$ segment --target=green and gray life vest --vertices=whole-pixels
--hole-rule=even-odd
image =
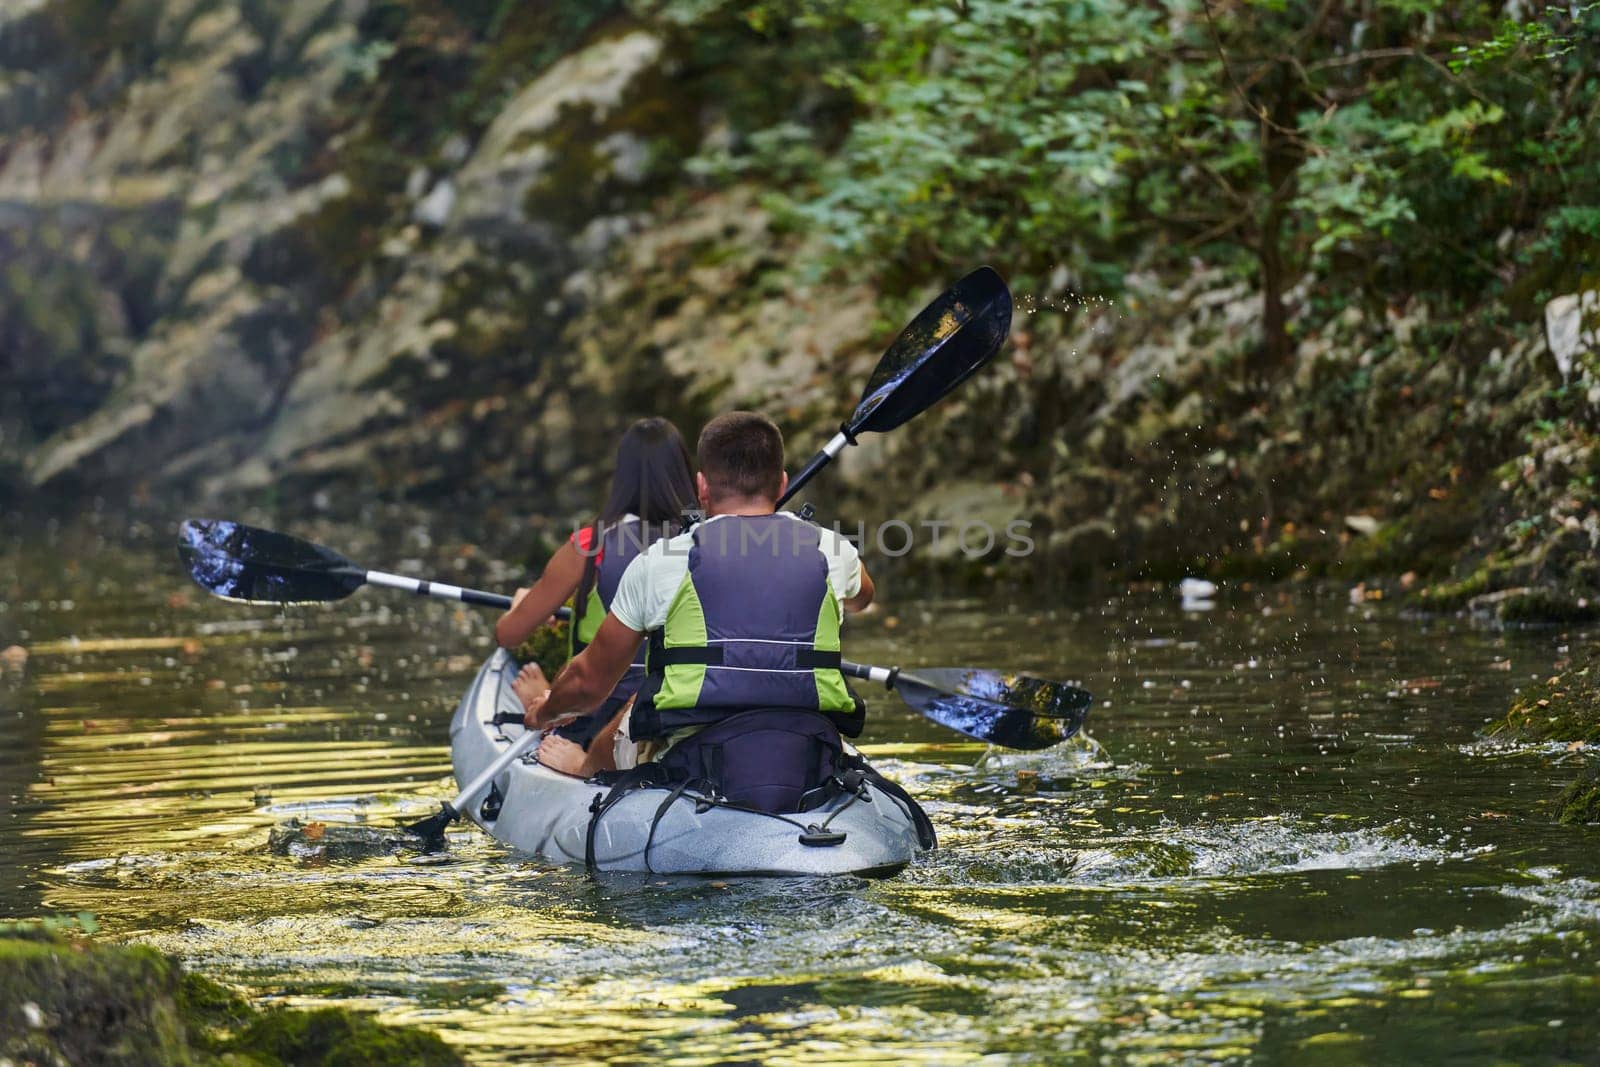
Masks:
[[[637,740],[664,737],[683,727],[704,725],[756,707],[821,711],[848,736],[860,735],[865,709],[848,687],[840,670],[840,609],[829,578],[829,563],[820,546],[822,530],[787,513],[761,516],[721,516],[695,527],[686,576],[672,600],[663,629],[651,634],[648,646],[648,678],[632,713],[630,733]]]

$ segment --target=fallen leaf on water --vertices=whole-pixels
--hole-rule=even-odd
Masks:
[[[326,831],[326,824],[319,822],[312,822],[305,825],[303,832],[304,839],[308,841],[316,841],[321,840]]]

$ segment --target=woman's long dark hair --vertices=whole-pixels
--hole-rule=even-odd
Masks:
[[[612,524],[631,512],[647,524],[682,523],[684,510],[696,506],[696,493],[690,456],[683,437],[671,421],[657,416],[636,420],[623,435],[618,445],[614,473],[609,493],[598,517],[599,524]]]
[[[671,536],[684,524],[684,510],[696,507],[697,499],[690,456],[682,435],[671,421],[657,416],[636,420],[622,436],[617,449],[614,473],[608,496],[591,530],[590,551],[585,552],[584,570],[575,598],[572,625],[576,631],[586,612],[589,592],[594,587],[603,529],[629,514],[637,515],[642,521],[637,532],[640,550],[658,538]]]

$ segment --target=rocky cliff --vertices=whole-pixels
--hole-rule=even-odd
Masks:
[[[0,10],[0,493],[63,513],[89,497],[207,501],[510,498],[527,511],[578,513],[592,500],[616,429],[637,413],[667,413],[691,430],[709,412],[738,404],[772,412],[803,452],[827,435],[894,331],[960,264],[843,263],[819,253],[833,236],[774,206],[774,196],[805,196],[807,175],[710,166],[753,132],[809,130],[824,153],[872,114],[872,101],[806,69],[805,38],[770,30],[773,5],[367,0],[26,0]],[[1157,260],[1133,251],[1108,296],[1044,247],[993,246],[984,255],[1016,280],[1020,307],[1008,352],[955,399],[898,435],[854,449],[822,494],[854,515],[1032,520],[1050,574],[1068,577],[1113,566],[1157,576],[1195,568],[1226,574],[1406,575],[1405,588],[1441,590],[1442,602],[1527,584],[1600,595],[1593,427],[1600,389],[1580,294],[1595,284],[1588,250],[1568,243],[1568,261],[1517,288],[1518,267],[1480,312],[1444,318],[1424,287],[1334,304],[1314,271],[1264,303],[1260,279],[1197,255]],[[1287,338],[1288,360],[1262,376],[1253,355]]]

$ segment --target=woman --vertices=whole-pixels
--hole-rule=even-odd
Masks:
[[[500,646],[513,650],[550,619],[557,607],[571,599],[575,606],[570,631],[573,656],[593,637],[607,613],[612,595],[629,562],[658,538],[678,533],[685,510],[695,507],[696,497],[690,456],[679,430],[665,418],[645,418],[632,423],[619,442],[610,492],[595,522],[579,530],[552,555],[535,585],[518,591],[512,606],[496,624],[495,635]],[[537,758],[551,769],[586,776],[611,767],[611,740],[618,719],[644,680],[642,649],[632,668],[599,708],[542,738]],[[549,687],[538,664],[528,664],[513,685],[526,706],[535,702]]]

